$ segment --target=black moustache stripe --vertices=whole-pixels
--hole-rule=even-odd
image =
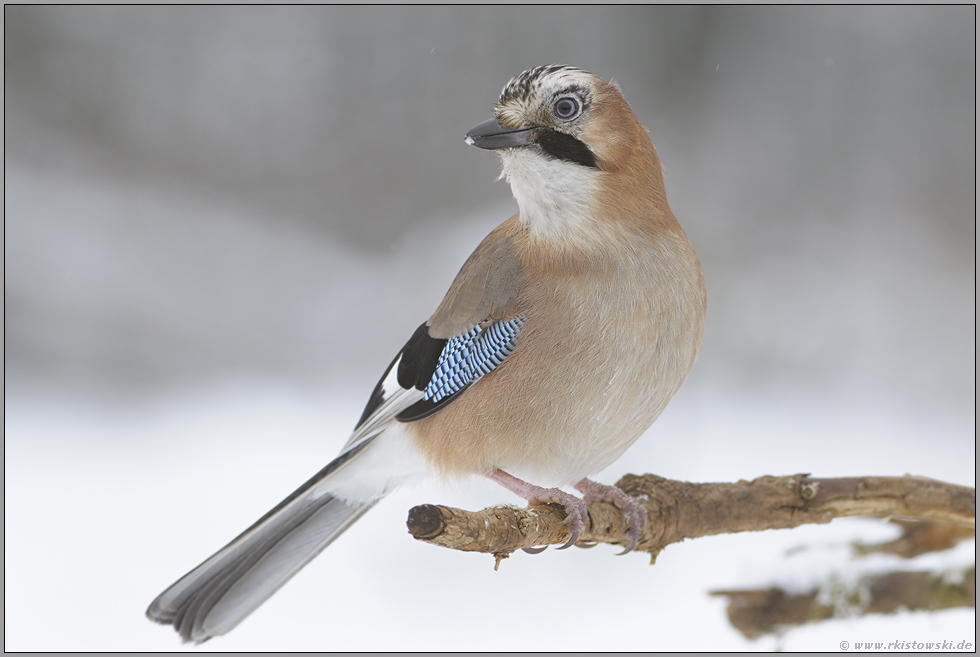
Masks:
[[[592,168],[598,168],[595,156],[585,143],[570,135],[552,130],[544,130],[539,135],[536,141],[543,151],[554,158],[572,162],[584,166]]]

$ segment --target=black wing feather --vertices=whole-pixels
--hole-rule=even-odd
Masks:
[[[448,339],[439,339],[430,337],[426,323],[420,325],[387,370],[375,389],[358,423],[358,428],[383,406],[394,390],[386,390],[386,384],[393,388],[392,369],[397,367],[394,379],[404,392],[414,388],[424,393],[422,397],[394,416],[400,422],[411,422],[428,417],[453,401],[477,380],[499,366],[515,347],[518,335],[527,318],[522,314],[508,320],[494,322],[485,326],[476,326],[464,334]]]
[[[429,334],[427,325],[423,322],[406,344],[401,353],[401,360],[398,366],[397,377],[399,385],[406,389],[414,387],[423,392],[428,385],[437,367],[442,353],[448,340],[432,338]]]

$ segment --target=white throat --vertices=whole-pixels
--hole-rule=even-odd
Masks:
[[[503,164],[503,174],[509,183],[519,207],[521,224],[534,236],[549,239],[569,239],[592,221],[592,201],[596,198],[600,174],[597,170],[545,156],[533,148],[511,148],[500,153]]]

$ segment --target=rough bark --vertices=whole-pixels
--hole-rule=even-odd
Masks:
[[[805,524],[826,523],[837,517],[864,516],[937,520],[975,531],[975,489],[917,476],[891,477],[818,478],[803,474],[779,477],[767,476],[750,481],[699,484],[670,480],[651,474],[624,476],[616,485],[641,503],[650,515],[636,550],[650,553],[653,560],[664,547],[682,540],[720,534],[796,527]],[[415,506],[409,513],[408,525],[410,533],[419,540],[453,549],[493,554],[499,563],[517,549],[566,543],[570,539],[562,505],[550,504],[525,508],[494,507],[475,512],[434,505]],[[628,542],[626,518],[612,502],[589,504],[587,522],[578,544],[610,543],[624,545]]]

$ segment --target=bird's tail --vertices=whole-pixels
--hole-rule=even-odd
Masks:
[[[380,498],[362,502],[348,502],[327,491],[324,483],[356,458],[366,445],[367,440],[337,458],[247,530],[159,595],[146,610],[147,617],[162,624],[172,624],[184,641],[202,642],[231,630],[258,607],[373,506]]]

